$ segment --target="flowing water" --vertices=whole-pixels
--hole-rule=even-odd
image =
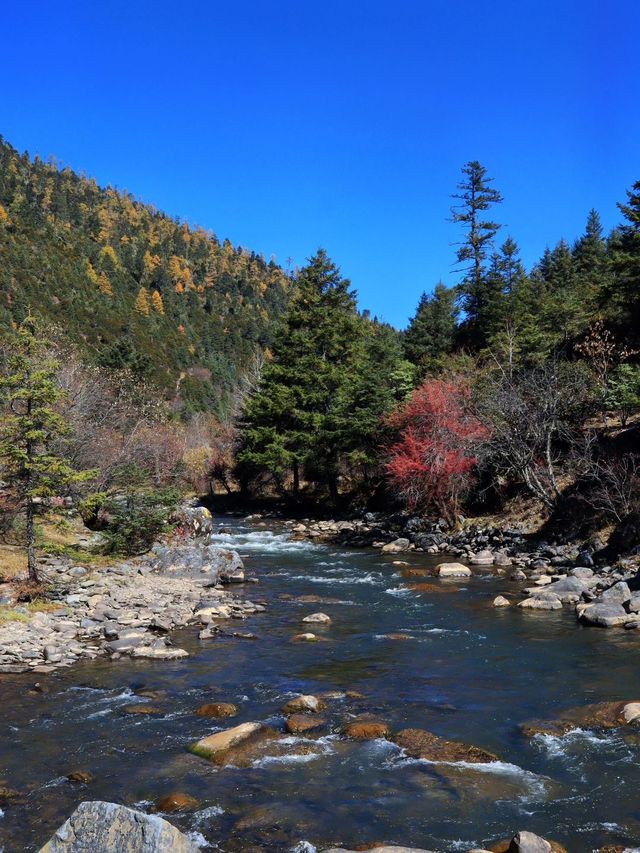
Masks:
[[[563,737],[523,738],[517,726],[529,718],[549,718],[567,707],[603,700],[640,698],[637,632],[580,628],[571,612],[528,612],[490,607],[494,595],[514,593],[514,584],[483,569],[463,583],[408,576],[407,570],[378,552],[349,550],[294,541],[276,528],[231,521],[231,533],[213,539],[237,549],[261,581],[244,593],[269,605],[267,611],[230,628],[258,634],[258,640],[227,637],[198,641],[196,629],[183,630],[173,638],[192,655],[178,662],[100,661],[79,665],[51,678],[39,677],[46,692],[33,691],[34,676],[4,676],[0,681],[0,783],[21,791],[23,800],[4,803],[0,812],[0,850],[37,850],[82,799],[106,799],[149,810],[156,797],[178,790],[198,798],[199,810],[169,817],[205,848],[226,851],[315,851],[339,842],[347,846],[383,841],[444,851],[467,850],[525,828],[563,843],[571,851],[594,850],[604,843],[640,846],[640,737],[631,731],[574,731]],[[221,727],[256,720],[282,728],[281,705],[295,694],[329,691],[360,691],[364,699],[333,699],[329,704],[327,729],[304,739],[290,738],[290,755],[260,759],[248,768],[219,768],[186,752],[185,745]],[[501,762],[483,765],[435,764],[413,760],[388,741],[352,742],[339,737],[339,729],[351,716],[370,711],[396,728],[417,727],[490,750]],[[332,625],[312,629],[327,642],[291,643],[304,615],[319,609],[331,615]],[[196,717],[196,707],[208,701],[236,702],[241,712],[232,722]],[[158,706],[162,715],[123,716],[122,706],[146,701]],[[68,783],[65,774],[79,768],[92,772],[97,780],[83,787]],[[412,567],[430,567],[435,559],[417,554],[406,558]],[[145,700],[134,694],[142,688],[160,691],[159,698]],[[296,600],[310,595],[328,598],[331,604]],[[389,633],[408,635],[406,642],[386,638]],[[309,738],[317,743],[313,755],[304,748]],[[433,582],[430,589],[413,588],[422,581]]]

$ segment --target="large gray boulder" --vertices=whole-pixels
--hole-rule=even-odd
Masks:
[[[604,591],[602,593],[599,597],[599,601],[609,603],[618,604],[622,605],[630,600],[632,596],[631,591],[628,585],[625,581],[620,581]]]
[[[602,627],[614,627],[623,625],[628,621],[630,617],[621,604],[603,602],[585,606],[579,609],[579,618],[585,623]]]
[[[169,574],[178,574],[193,577],[205,577],[213,583],[238,573],[243,573],[243,563],[237,552],[215,545],[196,546],[193,542],[182,545],[170,546],[160,546],[155,549],[155,558],[154,567],[161,572]]]
[[[70,817],[41,849],[38,853],[97,853],[101,851],[112,853],[198,853],[199,849],[196,844],[167,821],[155,815],[148,815],[117,804],[99,801],[81,803]]]
[[[584,581],[577,577],[567,576],[549,585],[545,590],[545,594],[551,594],[555,595],[564,603],[574,603],[578,601],[584,591],[588,588]]]
[[[182,528],[193,536],[205,536],[213,533],[214,522],[211,513],[207,508],[200,506],[181,506],[174,514],[174,519]]]

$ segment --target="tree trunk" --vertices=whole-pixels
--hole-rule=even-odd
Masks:
[[[34,513],[34,506],[32,496],[27,497],[26,514],[26,542],[29,580],[35,583],[39,583],[39,578],[36,560],[35,549],[35,536]]]

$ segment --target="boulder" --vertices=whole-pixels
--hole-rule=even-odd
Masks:
[[[198,853],[199,849],[191,840],[168,822],[156,815],[150,815],[113,803],[97,801],[81,803],[66,822],[61,826],[41,849],[39,853],[92,853],[96,851],[108,851],[112,853]]]
[[[419,729],[404,729],[398,733],[394,739],[396,744],[405,750],[409,756],[430,761],[453,762],[487,763],[497,761],[498,757],[480,748],[455,741],[449,741],[441,738],[427,731]]]
[[[182,506],[174,514],[172,520],[185,530],[194,536],[203,536],[210,535],[213,531],[213,519],[211,513],[207,508],[199,506],[194,507],[188,506]]]
[[[545,594],[554,594],[564,603],[575,603],[581,596],[584,591],[588,588],[582,579],[572,576],[567,576],[553,583],[545,590]]]
[[[579,615],[580,620],[587,624],[603,627],[614,627],[624,625],[629,619],[629,615],[621,605],[616,603],[603,603],[597,602],[594,604],[586,605],[580,608]]]
[[[492,606],[497,608],[508,607],[510,606],[510,601],[505,597],[499,594],[493,601]]]
[[[405,538],[399,538],[384,545],[381,550],[385,553],[398,553],[406,551],[410,548],[410,543],[409,539]]]
[[[436,573],[439,577],[444,578],[470,577],[472,574],[471,570],[466,566],[459,563],[441,563],[436,566]]]
[[[632,596],[631,591],[627,583],[623,581],[620,581],[604,591],[602,593],[599,597],[599,602],[618,604],[622,605],[629,601]]]
[[[317,697],[312,695],[301,695],[288,701],[282,708],[283,714],[291,714],[308,712],[309,713],[316,713],[326,709],[326,703]]]
[[[539,836],[527,831],[521,831],[514,836],[511,841],[508,849],[508,853],[551,853],[552,848],[550,843]]]
[[[494,565],[494,553],[487,549],[485,549],[469,556],[469,562],[473,565],[483,566]]]
[[[217,732],[204,738],[189,746],[188,749],[192,754],[217,762],[232,748],[249,740],[260,736],[266,728],[263,724],[256,722],[248,722],[223,731]]]
[[[330,624],[332,620],[327,614],[321,612],[317,612],[309,615],[303,618],[301,622],[308,623]]]
[[[555,610],[562,609],[562,603],[558,597],[554,595],[544,595],[540,594],[540,595],[530,597],[518,603],[518,607],[526,609],[549,610]]]

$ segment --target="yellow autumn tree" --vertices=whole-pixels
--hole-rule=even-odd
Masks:
[[[152,293],[151,299],[153,307],[156,313],[164,315],[165,311],[162,296],[158,290],[154,290]]]
[[[88,279],[92,284],[97,285],[98,283],[98,276],[90,260],[87,259],[85,263],[85,272]]]
[[[10,218],[5,208],[0,204],[0,225],[6,224],[10,222]]]
[[[111,283],[108,277],[105,272],[101,272],[97,279],[98,286],[101,292],[106,296],[110,298],[113,297],[113,291]]]
[[[158,255],[154,255],[148,250],[144,253],[143,264],[144,275],[150,278],[161,263],[161,259]]]
[[[150,312],[150,307],[149,291],[144,287],[140,287],[135,303],[134,308],[136,312],[144,316],[149,316]]]

